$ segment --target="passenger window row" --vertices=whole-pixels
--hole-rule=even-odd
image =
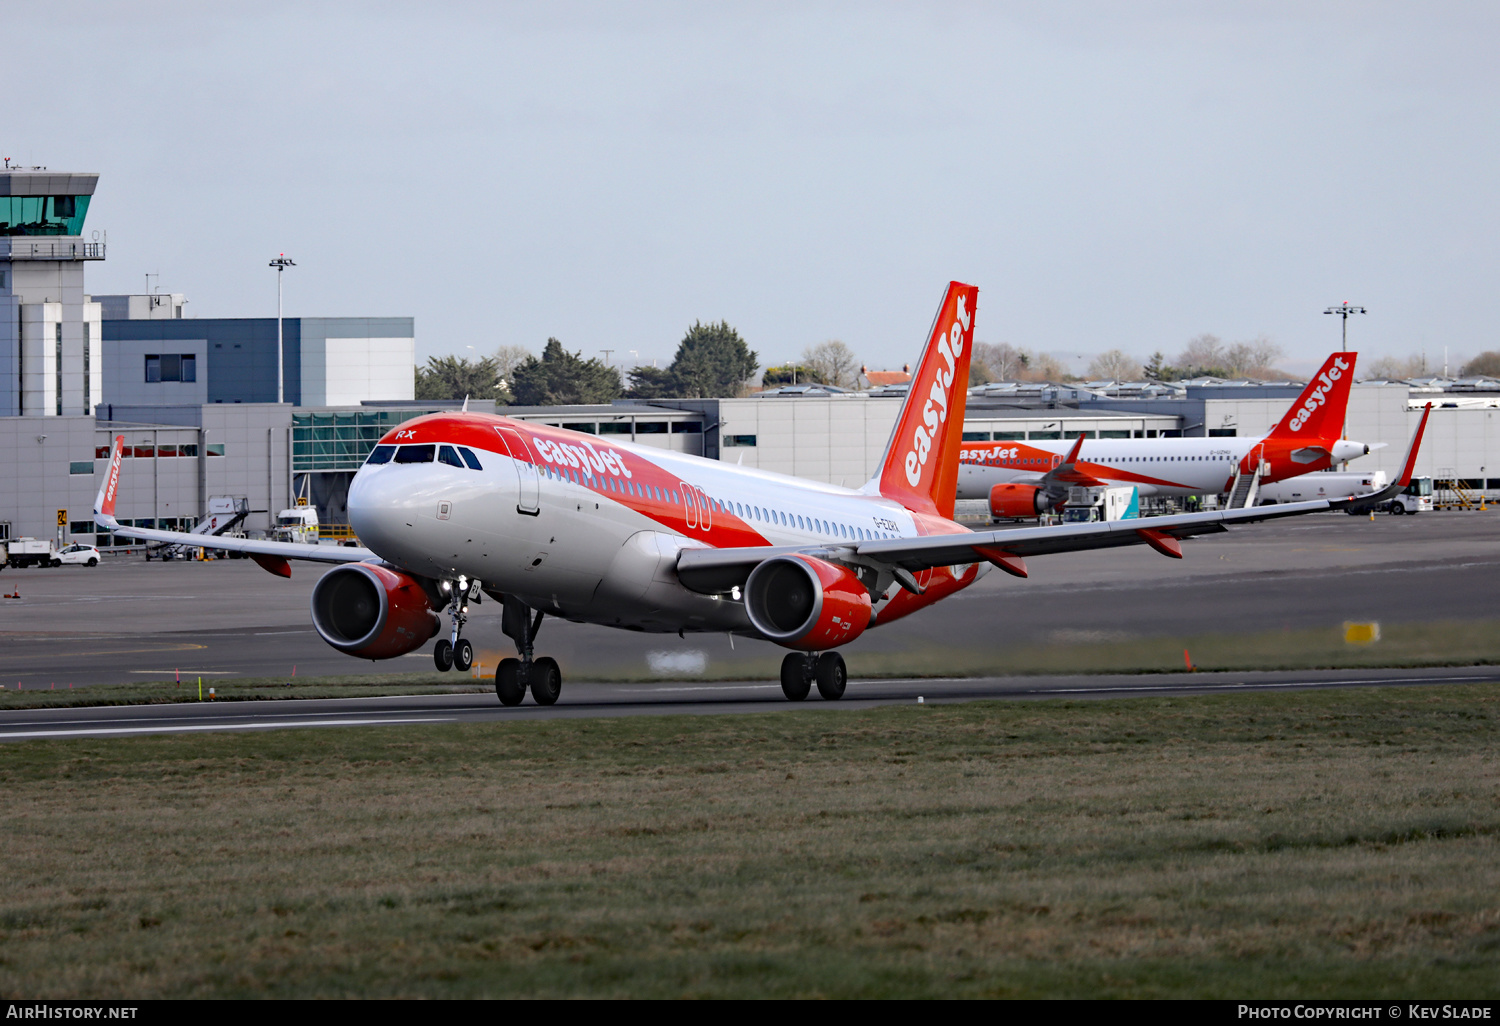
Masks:
[[[427,444],[409,445],[379,445],[374,448],[366,462],[370,465],[390,463],[411,464],[438,462],[461,469],[483,470],[478,458],[469,448],[460,446]]]

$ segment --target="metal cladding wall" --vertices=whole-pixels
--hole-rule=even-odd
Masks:
[[[142,399],[132,380],[144,376],[144,369],[126,358],[122,342],[154,341],[168,352],[192,352],[195,340],[203,344],[207,359],[199,374],[206,377],[208,403],[275,403],[277,396],[276,358],[277,326],[276,318],[205,318],[176,320],[106,320],[102,322],[106,367],[121,366],[122,380],[104,380],[104,402],[141,404]],[[285,318],[283,343],[284,401],[294,406],[302,402],[301,318]],[[129,346],[129,356],[140,353],[139,346]],[[174,400],[164,397],[161,402],[168,405]],[[127,380],[132,382],[129,388],[121,387]]]

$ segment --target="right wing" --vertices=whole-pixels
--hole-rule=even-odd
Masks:
[[[843,545],[745,547],[728,549],[696,548],[681,550],[676,567],[679,579],[687,588],[706,593],[719,593],[744,584],[751,571],[766,558],[797,551],[835,561],[855,561],[889,569],[908,589],[913,587],[906,575],[935,567],[957,565],[986,560],[1017,576],[1027,575],[1023,557],[1037,555],[1144,544],[1169,557],[1182,558],[1180,540],[1197,535],[1225,532],[1229,526],[1335,509],[1363,509],[1390,498],[1408,486],[1430,410],[1430,403],[1412,439],[1401,477],[1382,491],[1362,497],[1327,501],[1323,500],[1157,517],[975,532],[959,528],[954,533],[853,542]],[[1061,466],[1070,468],[1078,457],[1077,443]]]
[[[144,540],[244,553],[270,572],[290,577],[290,567],[287,561],[292,559],[337,564],[379,559],[378,555],[361,547],[330,546],[245,539],[123,526],[119,524],[114,514],[121,468],[123,435],[116,437],[112,446],[110,466],[105,481],[96,498],[94,513],[95,522],[111,533]]]

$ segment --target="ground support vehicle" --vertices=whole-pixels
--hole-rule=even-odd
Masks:
[[[9,542],[7,564],[12,567],[43,566],[60,566],[59,555],[54,539],[15,538]]]
[[[1063,523],[1081,523],[1122,520],[1140,517],[1140,502],[1137,487],[1117,487],[1075,486],[1070,489],[1062,519]]]
[[[89,567],[97,566],[100,561],[99,550],[94,546],[81,543],[75,543],[66,547],[59,552],[56,565],[81,565]]]

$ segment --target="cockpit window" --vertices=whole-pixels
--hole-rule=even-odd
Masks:
[[[438,462],[448,465],[463,469],[464,465],[457,453],[451,445],[444,445],[440,447],[438,455]]]
[[[423,445],[409,445],[401,446],[397,452],[394,459],[396,463],[408,464],[433,462],[436,446],[431,444]]]
[[[471,469],[478,470],[482,470],[482,466],[474,453],[466,447],[459,447],[458,451],[462,455],[463,459]]]
[[[392,445],[378,445],[373,450],[367,460],[367,464],[382,464],[390,462],[395,451],[396,447]]]

